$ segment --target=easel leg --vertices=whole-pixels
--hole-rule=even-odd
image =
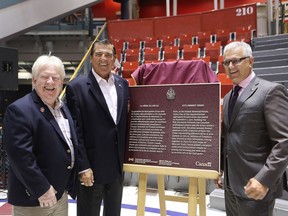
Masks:
[[[197,178],[192,178],[191,176],[189,179],[189,189],[188,206],[188,215],[191,216],[196,216],[197,214],[197,186],[198,182]]]
[[[158,187],[159,198],[160,210],[160,215],[162,216],[166,216],[166,212],[165,195],[165,188],[164,175],[157,175]]]
[[[206,216],[206,179],[200,178],[198,179],[199,195],[199,210],[200,216]]]
[[[138,193],[137,210],[137,216],[144,216],[145,214],[145,206],[146,198],[147,182],[148,174],[140,173],[139,174],[139,180]]]

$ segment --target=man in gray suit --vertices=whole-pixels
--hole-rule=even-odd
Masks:
[[[227,215],[240,216],[269,216],[273,215],[273,210],[276,198],[281,196],[283,191],[287,183],[285,170],[288,164],[288,94],[287,90],[283,85],[267,81],[257,77],[253,71],[253,59],[251,47],[246,42],[232,42],[225,47],[223,64],[227,75],[233,82],[233,89],[224,97],[223,106],[222,133],[222,148],[221,167],[224,172],[225,203]],[[219,177],[218,186],[223,187]],[[233,110],[233,100],[236,102]]]

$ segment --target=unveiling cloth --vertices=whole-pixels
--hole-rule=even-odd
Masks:
[[[199,83],[213,83],[218,82],[217,76],[208,64],[201,60],[178,60],[180,61],[166,62],[155,63],[145,64],[141,65],[138,69],[133,72],[132,75],[138,85],[146,85],[169,84],[176,84]]]

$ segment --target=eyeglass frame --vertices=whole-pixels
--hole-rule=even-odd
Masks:
[[[222,62],[222,64],[224,67],[228,67],[230,64],[231,62],[233,65],[237,65],[240,64],[243,60],[247,58],[251,58],[251,56],[244,56],[246,57],[239,58],[235,58],[230,60],[226,60]]]

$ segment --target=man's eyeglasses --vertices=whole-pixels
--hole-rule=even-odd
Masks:
[[[228,67],[230,64],[231,63],[234,65],[236,65],[242,62],[244,59],[249,58],[251,57],[249,56],[245,56],[247,57],[237,58],[236,58],[228,60],[223,61],[222,64],[223,66]]]

